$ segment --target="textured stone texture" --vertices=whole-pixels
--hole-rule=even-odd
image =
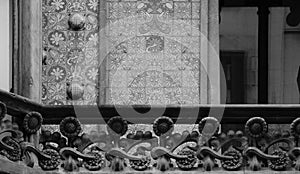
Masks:
[[[120,104],[124,105],[139,104],[154,104],[158,105],[171,104],[181,104],[186,105],[204,103],[218,103],[219,59],[212,59],[208,61],[211,57],[216,57],[214,50],[218,50],[218,29],[214,26],[218,24],[218,8],[217,1],[197,0],[187,1],[183,0],[151,1],[134,0],[130,1],[120,0],[122,1],[109,0],[98,2],[98,0],[43,0],[43,45],[47,58],[43,65],[43,102],[50,105],[65,104],[95,104],[98,96],[101,104]],[[84,15],[87,23],[83,31],[70,31],[68,24],[69,15],[76,13]],[[84,96],[78,100],[72,101],[66,97],[67,83],[78,83],[84,86]],[[207,88],[208,79],[208,75],[212,86],[210,92]]]
[[[44,53],[47,57],[43,63],[42,67],[43,71],[42,79],[43,91],[42,100],[44,104],[54,105],[71,104],[96,104],[98,92],[97,88],[98,70],[98,30],[99,32],[98,18],[99,0],[43,0],[42,11],[43,9],[43,43]],[[66,93],[67,87],[67,83],[77,83],[84,86],[84,96],[78,100],[74,101],[69,100]],[[73,31],[69,29],[68,21],[70,15],[78,13],[85,16],[86,23],[84,30],[78,31]]]

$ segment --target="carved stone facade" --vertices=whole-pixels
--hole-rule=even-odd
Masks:
[[[181,1],[159,1],[155,0],[147,1],[134,0],[130,1],[120,1],[108,0],[99,2],[98,0],[43,0],[43,46],[44,50],[43,65],[43,103],[51,105],[78,104],[120,104],[124,105],[139,104],[186,104],[211,103],[212,98],[218,101],[219,75],[214,73],[212,77],[208,77],[211,71],[219,72],[219,59],[213,60],[218,49],[218,33],[213,30],[208,31],[208,26],[217,24],[217,18],[213,17],[213,12],[208,11],[208,6],[215,8],[214,2],[205,0]],[[214,86],[208,88],[208,84]]]
[[[99,0],[43,0],[42,8],[43,24],[43,46],[44,52],[43,56],[42,95],[42,100],[44,104],[54,105],[77,104],[96,104],[98,89],[97,91],[98,68],[98,46],[99,16]]]

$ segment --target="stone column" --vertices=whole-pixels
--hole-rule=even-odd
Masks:
[[[41,102],[41,72],[42,48],[42,26],[41,28],[42,20],[42,15],[41,6],[42,2],[39,0],[23,0],[19,1],[20,13],[19,18],[20,16],[19,24],[20,28],[19,37],[19,54],[17,71],[15,82],[16,80],[15,92],[25,97],[27,97],[37,102]]]
[[[220,70],[219,47],[219,4],[218,0],[201,0],[201,32],[206,38],[201,39],[201,62],[206,69],[207,73],[206,73],[201,70],[201,76],[200,74],[201,82],[200,87],[201,103],[216,104],[222,103],[221,100],[220,76]],[[204,43],[206,39],[208,40],[208,43]],[[226,89],[222,90],[226,92]],[[225,97],[224,100],[225,102]]]
[[[14,10],[18,12],[17,19],[18,19],[14,24],[18,26],[15,33],[14,40],[19,44],[15,45],[17,50],[17,54],[14,58],[14,70],[13,74],[14,82],[14,92],[18,94],[40,103],[41,101],[41,92],[42,58],[42,0],[20,0],[22,1],[15,0],[15,8]],[[38,138],[38,133],[25,138],[36,146],[38,145]],[[23,120],[16,120],[21,127]]]
[[[283,8],[273,8],[269,10],[271,11],[270,15],[270,25],[269,29],[270,33],[269,42],[269,58],[269,94],[269,103],[274,104],[282,104],[283,102],[284,90],[283,91],[284,83],[284,31],[286,22],[285,19],[285,9]]]

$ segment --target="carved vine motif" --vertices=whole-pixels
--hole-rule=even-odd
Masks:
[[[21,161],[26,165],[29,167],[34,167],[34,155],[40,161],[44,161],[51,160],[51,158],[52,157],[36,148],[30,143],[23,141],[24,140],[18,136],[23,135],[18,132],[19,131],[13,130],[5,130],[0,133],[1,138],[0,141],[0,146],[1,154],[2,154],[8,159],[12,161]],[[40,163],[39,164],[41,167]]]
[[[104,158],[99,151],[90,151],[92,152],[88,152],[87,155],[93,156],[96,158],[90,159],[85,160],[84,165],[85,168],[91,171],[95,171],[99,170],[104,167]]]
[[[279,153],[276,153],[268,154],[268,148],[274,144],[276,144],[276,142],[272,142],[268,145],[269,144],[265,141],[268,141],[268,134],[267,136],[268,127],[266,122],[263,118],[259,117],[253,117],[246,122],[245,129],[246,132],[249,136],[249,147],[245,149],[244,153],[248,158],[249,164],[249,168],[254,171],[262,169],[262,165],[267,165],[265,161],[269,161],[270,167],[275,170],[277,169],[279,170],[286,167],[285,163],[284,162],[283,166],[278,166],[279,162],[282,163],[281,161],[284,160],[284,156],[279,156]],[[264,145],[266,148],[265,153],[264,150]]]
[[[197,159],[194,151],[190,149],[186,148],[182,149],[182,150],[178,152],[178,155],[186,156],[187,158],[184,159],[180,159],[176,160],[176,163],[179,169],[180,168],[182,170],[189,170],[193,169],[196,163],[197,163]]]
[[[174,166],[171,162],[172,157],[173,159],[178,160],[187,158],[187,155],[183,155],[175,154],[172,151],[176,142],[169,139],[174,135],[172,133],[174,128],[174,124],[172,120],[170,118],[166,117],[162,116],[164,117],[160,117],[154,121],[153,128],[154,133],[158,136],[159,136],[159,146],[152,149],[151,152],[151,156],[155,161],[156,159],[156,163],[155,165],[158,170],[163,171],[164,171],[168,170]],[[167,148],[169,144],[170,148]],[[169,142],[167,141],[170,140]]]
[[[225,170],[229,170],[229,171],[231,170],[235,171],[233,170],[238,170],[242,167],[243,163],[243,158],[242,153],[238,150],[232,147],[231,147],[223,153],[223,155],[227,156],[231,156],[234,158],[232,159],[227,160],[227,159],[221,161],[222,166]]]
[[[133,135],[127,135],[128,139],[121,139],[121,136],[125,135],[128,129],[128,125],[127,121],[118,116],[110,119],[107,123],[107,130],[112,139],[110,143],[112,148],[108,150],[106,154],[106,158],[110,163],[110,168],[114,171],[122,171],[128,165],[125,160],[128,159],[131,167],[136,170],[144,170],[148,168],[149,163],[149,159],[145,156],[138,156],[138,154],[130,154],[128,153],[132,147],[142,142],[138,140],[146,140],[152,137],[152,132],[150,135],[149,133],[145,134],[141,132],[137,132],[135,136]],[[144,155],[143,150],[140,150],[140,155]],[[132,140],[135,139],[136,141]]]
[[[204,170],[208,171],[213,170],[213,168],[217,166],[216,161],[216,159],[222,160],[221,161],[223,165],[222,166],[226,169],[228,169],[237,167],[238,169],[238,163],[235,163],[237,159],[233,158],[237,156],[230,155],[228,149],[226,153],[221,154],[217,152],[225,145],[230,144],[230,140],[225,141],[222,145],[221,142],[220,135],[218,135],[220,123],[219,122],[216,118],[210,117],[206,117],[201,120],[198,126],[198,129],[201,135],[199,139],[198,149],[196,155],[200,161],[201,159]]]
[[[50,156],[50,159],[45,159],[47,158],[41,159],[39,161],[39,166],[44,170],[53,170],[57,168],[59,166],[60,162],[60,157],[59,153],[55,150],[51,149],[44,149],[42,152],[47,155]]]
[[[34,147],[32,145],[28,145],[24,140],[23,133],[19,130],[19,126],[15,124],[14,123],[12,127],[8,129],[4,129],[0,134],[0,153],[8,159],[12,161],[22,161],[28,166],[32,168],[34,164],[33,160],[32,155],[35,155],[38,159],[45,158],[45,155],[39,151]],[[30,112],[26,114],[25,114],[22,125],[24,130],[28,135],[36,133],[40,128],[42,124],[42,119],[43,121],[41,114],[37,112]],[[6,113],[6,108],[5,104],[0,104],[0,118],[3,113],[3,117]]]
[[[13,161],[17,161],[21,159],[21,148],[19,144],[13,137],[9,136],[5,136],[0,139],[0,145],[1,153],[10,160]],[[2,134],[8,131],[3,131],[5,132],[1,132],[1,134]]]
[[[128,122],[119,116],[110,118],[107,123],[107,132],[102,140],[104,147],[94,143],[89,139],[88,135],[82,132],[81,122],[74,117],[67,117],[60,122],[60,132],[51,132],[43,129],[40,140],[41,149],[35,148],[32,144],[25,142],[19,130],[5,130],[0,133],[0,155],[5,156],[8,160],[15,161],[20,161],[29,167],[34,167],[35,162],[34,159],[38,159],[38,164],[41,169],[46,170],[57,170],[61,167],[66,171],[72,172],[79,171],[82,166],[91,171],[95,171],[102,170],[107,162],[111,171],[122,171],[129,167],[134,170],[140,171],[149,170],[155,168],[161,171],[167,171],[177,168],[181,170],[192,170],[200,167],[207,171],[214,170],[218,167],[231,171],[241,170],[243,168],[254,170],[259,170],[265,167],[278,171],[294,169],[300,171],[300,151],[299,147],[300,123],[299,118],[294,120],[290,126],[290,132],[278,133],[273,136],[268,133],[268,126],[266,121],[260,117],[254,117],[248,120],[245,126],[245,134],[241,131],[229,131],[225,134],[219,132],[220,123],[215,118],[209,117],[203,118],[198,125],[198,129],[191,132],[185,131],[181,133],[174,133],[174,124],[173,120],[165,116],[157,118],[153,124],[153,131],[144,131],[138,130],[134,132],[128,133]],[[32,112],[23,117],[28,129],[25,133],[33,133],[40,127],[41,119],[40,114]],[[33,126],[29,125],[30,120],[34,120],[32,124]],[[216,163],[218,159],[221,163]]]
[[[78,171],[80,167],[84,166],[86,169],[94,171],[99,170],[104,167],[104,158],[102,154],[101,149],[94,147],[89,148],[93,143],[85,133],[82,133],[81,123],[74,117],[67,117],[61,121],[60,126],[60,132],[56,132],[52,133],[49,131],[43,129],[42,134],[40,141],[44,148],[43,152],[51,156],[51,159],[42,160],[38,162],[43,170],[53,170],[57,168],[61,164],[65,171]]]
[[[33,155],[35,155],[39,160],[43,161],[47,161],[51,160],[51,156],[44,153],[37,149],[31,144],[27,142],[22,142],[21,144],[23,153],[25,157],[25,164],[30,167],[34,167],[34,159]]]
[[[158,139],[155,137],[153,137],[152,132],[148,131],[144,132],[140,131],[138,131],[134,134],[130,133],[131,134],[127,134],[127,138],[124,138],[120,140],[120,147],[122,148],[128,153],[135,152],[131,155],[143,157],[139,160],[134,160],[130,159],[129,162],[130,167],[138,171],[143,171],[148,169],[152,166],[150,166],[151,161],[151,157],[146,154],[146,153],[151,151],[151,149],[157,146],[158,146]],[[142,145],[145,144],[150,145],[146,147]],[[136,148],[136,151],[133,151],[134,148]]]

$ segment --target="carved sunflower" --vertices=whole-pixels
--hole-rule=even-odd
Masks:
[[[268,129],[268,128],[267,124],[263,118],[259,117],[252,117],[254,118],[250,118],[247,122],[245,126],[245,132],[250,136],[254,138],[258,138],[263,136],[263,135],[267,133]]]
[[[295,119],[293,122],[292,122],[290,126],[291,132],[292,135],[298,138],[300,137],[300,118]]]
[[[200,121],[200,122],[198,126],[198,129],[201,134],[205,136],[211,136],[217,132],[218,132],[219,127],[220,123],[219,122],[216,118],[212,117],[206,117],[204,118]]]
[[[171,118],[163,116],[158,118],[154,121],[153,128],[153,130],[156,135],[159,136],[169,133],[171,133],[172,132],[174,128],[174,124]]]
[[[78,136],[81,131],[82,131],[81,124],[77,118],[73,117],[67,117],[63,119],[60,124],[60,132],[65,136],[69,138],[70,137],[74,137]]]
[[[30,134],[33,134],[37,132],[40,128],[42,124],[43,120],[42,115],[40,113],[36,112],[31,112],[27,114],[24,118],[23,123],[23,127],[26,132]]]
[[[108,133],[113,134],[117,134],[121,136],[125,134],[126,133],[128,129],[128,125],[127,121],[120,117],[121,116],[117,116],[112,118],[107,122],[107,129]]]

